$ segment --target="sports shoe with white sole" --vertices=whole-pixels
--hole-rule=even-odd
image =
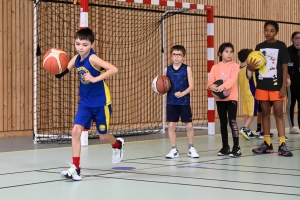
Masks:
[[[64,171],[61,172],[61,176],[62,178],[73,179],[74,181],[78,181],[81,180],[80,171],[80,169],[77,169],[75,165],[70,163],[67,163],[71,166],[70,167],[68,170]]]
[[[241,150],[239,146],[233,146],[232,150],[229,155],[231,157],[236,158],[242,155]]]
[[[228,144],[227,146],[223,146],[221,150],[217,153],[219,157],[220,156],[229,155],[230,153],[230,147]]]
[[[292,128],[291,126],[289,133],[292,134],[299,134],[299,129],[297,127],[293,126]]]
[[[239,133],[244,139],[249,140],[250,140],[250,139],[247,133],[247,129],[244,127],[242,127],[239,131]]]
[[[193,146],[189,148],[191,149],[188,150],[188,156],[192,158],[199,158],[199,155],[194,147]]]
[[[247,130],[246,133],[250,139],[256,138],[259,136],[255,136],[253,132],[251,130]]]
[[[124,139],[120,138],[116,138],[118,139],[116,140],[120,142],[120,148],[112,148],[112,163],[115,164],[120,162],[123,158],[124,150],[123,152],[124,143]]]
[[[172,148],[169,153],[164,157],[168,159],[178,158],[179,156],[179,152],[176,148]]]

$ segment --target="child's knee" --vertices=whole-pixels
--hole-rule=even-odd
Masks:
[[[99,138],[102,142],[103,141],[107,140],[107,135],[109,134],[105,133],[107,134],[99,134]]]
[[[283,111],[282,111],[277,110],[276,112],[274,108],[274,116],[277,118],[283,118]]]
[[[169,129],[174,130],[176,125],[175,122],[169,122],[168,127]]]
[[[185,123],[186,130],[188,131],[192,131],[193,130],[193,126],[191,122],[187,123]]]
[[[82,130],[81,126],[77,125],[75,125],[72,130],[72,137],[76,138],[80,138],[80,137]]]

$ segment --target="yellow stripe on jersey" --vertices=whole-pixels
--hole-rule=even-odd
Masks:
[[[105,117],[106,121],[107,131],[108,131],[110,123],[110,116],[109,105],[105,105],[107,106],[104,106]]]
[[[100,70],[96,67],[89,61],[89,62],[93,68],[101,73],[101,70]]]
[[[107,85],[103,79],[104,90],[105,90],[106,101],[106,105],[110,105],[111,103],[111,98],[110,91]],[[106,70],[104,69],[100,70],[97,68],[90,62],[91,66],[96,70],[100,72],[100,75],[106,72]]]

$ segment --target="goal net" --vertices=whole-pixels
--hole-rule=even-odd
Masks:
[[[165,129],[165,119],[164,110],[165,98],[156,94],[152,91],[151,84],[154,77],[163,73],[163,68],[171,63],[169,50],[172,46],[177,44],[185,46],[187,52],[185,63],[192,67],[195,85],[195,89],[191,94],[191,103],[193,115],[193,121],[196,128],[207,129],[208,125],[208,97],[206,88],[208,63],[207,58],[208,51],[207,42],[207,14],[205,8],[197,9],[200,5],[192,6],[188,4],[162,1],[158,1],[160,5],[154,5],[150,3],[128,3],[124,1],[102,0],[89,0],[88,25],[95,33],[95,51],[100,58],[113,64],[119,69],[119,74],[105,80],[111,92],[113,112],[110,125],[109,132],[117,136],[124,136],[157,133]],[[35,23],[35,41],[36,50],[35,54],[34,103],[35,108],[34,117],[34,142],[69,142],[75,114],[77,109],[79,80],[75,69],[61,79],[57,79],[44,70],[42,64],[42,55],[51,48],[59,48],[64,50],[70,58],[77,54],[74,45],[74,35],[79,29],[80,16],[78,4],[73,4],[73,0],[40,0],[35,3],[34,19]],[[94,125],[89,132],[90,137],[98,136]],[[178,130],[184,127],[179,124]]]

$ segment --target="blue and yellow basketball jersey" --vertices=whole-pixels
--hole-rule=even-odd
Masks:
[[[89,73],[94,77],[98,76],[103,73],[105,72],[105,70],[101,70],[101,71],[92,65],[89,61],[89,57],[95,53],[92,49],[89,55],[84,59],[82,61],[80,55],[78,55],[75,61],[75,66],[77,70],[79,76],[80,82],[79,93],[80,97],[79,104],[88,107],[98,107],[107,105],[111,104],[111,98],[109,89],[104,80],[94,83],[89,82],[84,80],[83,76],[85,73]]]
[[[190,105],[190,93],[180,98],[178,98],[174,95],[175,93],[180,91],[181,92],[185,91],[189,86],[188,79],[187,69],[187,65],[183,64],[182,64],[178,70],[173,69],[173,65],[168,66],[167,69],[167,75],[171,82],[171,87],[168,93],[167,94],[167,104],[172,105]]]
[[[238,78],[240,90],[242,98],[242,101],[247,101],[249,97],[254,97],[256,88],[256,80],[254,74],[251,79],[248,79],[247,76],[247,67],[240,67],[239,75]]]

